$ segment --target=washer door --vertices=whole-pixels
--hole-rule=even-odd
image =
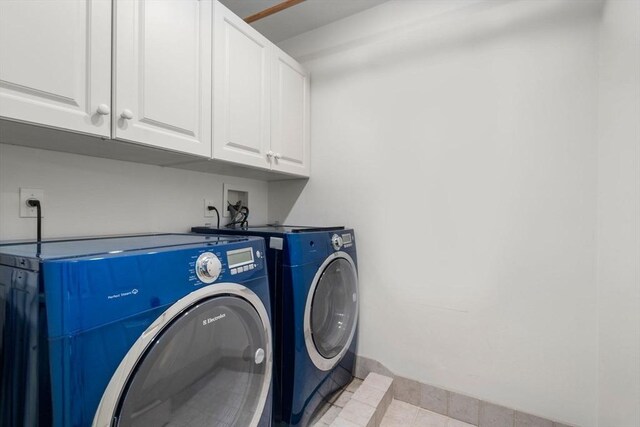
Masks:
[[[305,342],[308,353],[315,366],[324,371],[330,370],[339,362],[350,346],[356,330],[358,314],[358,282],[355,264],[350,256],[344,252],[336,252],[326,259],[317,272],[309,292],[306,305],[304,323]]]
[[[204,295],[186,297],[192,302],[186,304],[182,300],[169,310],[177,311],[175,315],[163,316],[147,330],[128,354],[109,384],[94,420],[94,426],[194,426],[198,425],[257,426],[265,405],[271,379],[271,367],[270,328],[266,310],[256,295],[242,286],[229,284],[210,285],[211,291]],[[138,345],[141,340],[146,341],[141,352]],[[152,334],[152,339],[145,339],[146,334]],[[110,398],[110,393],[115,393],[117,399]]]

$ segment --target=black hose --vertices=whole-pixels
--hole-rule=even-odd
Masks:
[[[243,206],[241,209],[242,214],[243,212],[244,217],[240,224],[240,226],[241,228],[248,227],[249,208],[247,206]]]
[[[216,213],[217,219],[217,229],[221,228],[220,227],[220,216],[219,212],[215,206],[209,206],[207,207],[209,211],[213,211]]]
[[[37,212],[37,244],[36,257],[39,257],[41,253],[42,229],[42,219],[41,204],[39,200],[35,199],[27,199],[27,205],[31,207],[35,207]]]
[[[246,206],[242,206],[240,200],[237,204],[233,205],[229,202],[229,206],[233,208],[233,212],[235,212],[230,222],[225,226],[228,228],[235,228],[237,224],[242,228],[248,227],[249,208]],[[231,211],[231,209],[227,208]]]
[[[28,206],[33,207],[35,207],[37,212],[37,241],[41,243],[42,237],[42,224],[41,205],[40,201],[36,199],[29,199],[27,202]]]

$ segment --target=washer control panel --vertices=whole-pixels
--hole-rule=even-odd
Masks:
[[[218,279],[222,270],[222,264],[219,258],[214,254],[210,252],[203,252],[198,258],[196,262],[196,274],[201,281],[208,284],[212,283]]]

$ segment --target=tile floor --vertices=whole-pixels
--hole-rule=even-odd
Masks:
[[[328,427],[338,416],[343,407],[349,402],[354,392],[359,388],[363,381],[355,377],[353,381],[342,390],[335,393],[330,400],[328,404],[321,408],[315,418],[311,421],[310,426],[315,427]]]
[[[476,427],[474,426],[421,408],[395,399],[391,403],[386,413],[381,422],[380,427]]]
[[[380,427],[475,427],[475,426],[429,411],[399,400],[394,399],[389,406],[381,422]],[[321,409],[310,425],[314,427],[328,427],[338,416],[343,407],[347,404],[355,391],[359,388],[363,381],[356,378],[344,389],[336,393],[325,407]]]

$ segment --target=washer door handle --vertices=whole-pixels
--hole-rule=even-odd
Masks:
[[[265,353],[264,349],[260,348],[256,351],[254,358],[255,364],[259,365],[260,364],[264,361],[265,357]]]

